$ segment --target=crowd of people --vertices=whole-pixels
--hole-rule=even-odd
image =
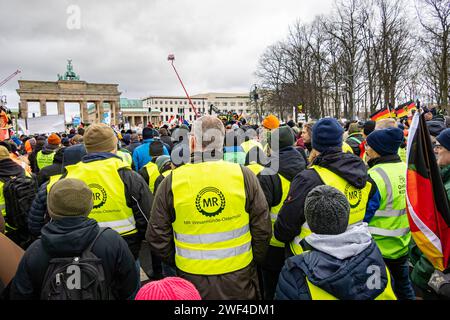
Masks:
[[[156,127],[150,125],[138,131],[116,131],[106,124],[94,124],[68,132],[29,136],[14,136],[0,143],[0,232],[0,247],[16,248],[20,254],[11,276],[11,260],[4,256],[0,260],[0,285],[3,299],[136,299],[293,300],[389,300],[444,299],[446,295],[434,291],[427,283],[435,269],[412,240],[406,209],[406,150],[410,121],[392,119],[343,123],[333,118],[304,123],[281,123],[275,115],[268,115],[259,126],[247,124],[244,119],[222,120],[214,116],[204,116],[189,124]],[[450,123],[444,115],[425,109],[425,116],[446,190],[450,199]],[[149,279],[141,280],[142,269]]]

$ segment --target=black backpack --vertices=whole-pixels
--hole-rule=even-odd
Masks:
[[[52,258],[49,263],[42,285],[41,296],[41,300],[107,300],[112,299],[111,289],[106,284],[104,271],[101,260],[91,251],[95,243],[100,236],[107,228],[101,228],[93,242],[82,252],[81,256],[58,258]]]
[[[4,181],[3,192],[5,200],[5,210],[6,212],[5,221],[12,229],[8,231],[8,236],[17,244],[23,248],[26,249],[33,240],[29,234],[28,229],[28,214],[38,189],[37,178],[33,175],[32,177],[22,176],[13,177],[8,179],[1,179]]]

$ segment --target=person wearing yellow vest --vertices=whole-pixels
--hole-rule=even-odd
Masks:
[[[104,124],[92,124],[85,130],[84,141],[87,153],[79,163],[65,167],[61,179],[68,178],[75,178],[83,181],[92,189],[94,200],[94,207],[88,217],[97,221],[100,227],[110,227],[121,235],[127,243],[133,255],[137,260],[147,225],[147,221],[153,198],[145,182],[139,174],[135,172],[116,155],[117,149],[117,139],[112,129]],[[30,211],[29,220],[29,229],[32,234],[39,235],[42,228],[45,223],[47,192],[58,179],[50,179],[49,183],[45,183],[41,186]]]
[[[240,145],[242,149],[245,153],[245,164],[247,165],[253,162],[264,163],[266,156],[264,152],[264,148],[262,144],[258,140],[258,131],[254,127],[248,126],[240,126],[242,127],[238,130],[240,134],[239,137],[239,141],[243,141]]]
[[[37,167],[38,171],[39,171],[48,166],[52,165],[56,150],[60,147],[61,143],[61,139],[57,134],[53,133],[48,137],[47,141],[42,150],[37,153],[36,158]]]
[[[150,190],[154,194],[155,192],[155,185],[156,181],[160,174],[158,167],[156,164],[156,159],[164,154],[164,146],[162,142],[156,139],[151,145],[150,143],[149,151],[150,157],[153,159],[139,170],[139,173],[144,179],[148,185]]]
[[[268,206],[261,188],[255,175],[247,168],[240,165],[223,161],[222,154],[225,129],[219,118],[212,116],[204,116],[193,123],[193,136],[190,144],[194,162],[185,164],[172,171],[161,183],[156,192],[146,236],[152,250],[161,256],[164,262],[176,268],[177,275],[193,283],[199,291],[203,299],[256,299],[260,297],[256,264],[263,261],[271,236],[271,225]]]
[[[402,300],[409,299],[414,301],[415,295],[409,275],[408,252],[411,236],[406,208],[406,174],[407,168],[398,155],[398,150],[403,141],[403,131],[397,127],[380,130],[376,130],[367,137],[366,152],[368,158],[369,174],[376,184],[380,194],[380,205],[373,216],[366,216],[364,221],[369,223],[369,229],[381,252],[386,264],[390,270],[394,279],[394,289],[398,298]]]
[[[362,222],[349,226],[348,221],[351,214],[351,205],[344,194],[333,187],[323,185],[316,187],[309,192],[305,200],[304,215],[312,233],[302,240],[305,250],[302,254],[287,259],[279,278],[275,299],[280,300],[397,300],[392,288],[392,278],[380,252],[367,227],[367,223]]]
[[[303,171],[292,181],[289,194],[278,215],[274,228],[274,234],[277,239],[285,243],[289,244],[290,254],[299,254],[303,252],[299,241],[311,233],[306,222],[304,214],[304,206],[306,195],[315,187],[321,185],[328,185],[336,188],[346,195],[351,207],[349,225],[363,221],[366,214],[370,214],[379,207],[379,199],[376,195],[378,191],[376,185],[367,173],[367,169],[363,161],[353,154],[342,152],[343,134],[343,129],[336,119],[326,118],[318,121],[313,127],[312,142],[313,152],[318,153],[311,165],[308,169]]]
[[[270,211],[272,226],[273,226],[277,218],[278,213],[288,195],[291,181],[295,178],[295,176],[305,169],[306,163],[302,155],[294,147],[295,139],[293,130],[288,126],[282,126],[272,132],[269,140],[270,150],[270,168],[257,163],[253,163],[248,166],[256,175],[264,192]],[[272,235],[269,248],[264,262],[261,266],[261,272],[264,291],[264,300],[273,300],[280,271],[284,264],[285,258],[285,244],[279,241]],[[278,144],[272,143],[278,141]]]

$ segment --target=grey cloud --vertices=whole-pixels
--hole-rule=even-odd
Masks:
[[[289,25],[297,19],[311,20],[315,14],[328,13],[331,9],[332,0],[307,1],[303,0],[262,1],[254,0],[140,0],[118,1],[58,0],[46,1],[0,0],[2,11],[11,13],[0,18],[0,79],[4,78],[18,68],[22,70],[22,74],[0,89],[1,93],[8,95],[11,107],[17,106],[17,79],[55,81],[58,73],[64,73],[67,58],[72,59],[75,71],[80,74],[82,80],[92,82],[118,83],[123,97],[140,98],[152,94],[184,94],[167,59],[167,54],[172,53],[176,54],[176,65],[190,93],[194,94],[211,91],[238,91],[247,92],[255,80],[253,75],[259,57],[267,46],[285,37]],[[66,26],[68,6],[74,4],[81,8],[81,30],[69,30]]]

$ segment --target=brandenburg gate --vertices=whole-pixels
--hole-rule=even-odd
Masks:
[[[111,112],[111,125],[118,125],[118,117],[120,105],[120,94],[117,84],[94,84],[79,80],[79,76],[73,71],[71,60],[68,60],[67,70],[63,76],[58,75],[58,81],[54,82],[44,81],[39,81],[19,80],[19,88],[17,91],[20,97],[20,104],[19,109],[21,118],[24,119],[28,117],[28,102],[40,102],[40,112],[41,116],[47,115],[46,102],[56,102],[57,106],[58,114],[65,114],[64,102],[79,103],[81,120],[85,123],[98,123],[102,121],[104,112],[103,103],[109,103]],[[94,103],[96,111],[93,116],[89,117],[87,103]]]

